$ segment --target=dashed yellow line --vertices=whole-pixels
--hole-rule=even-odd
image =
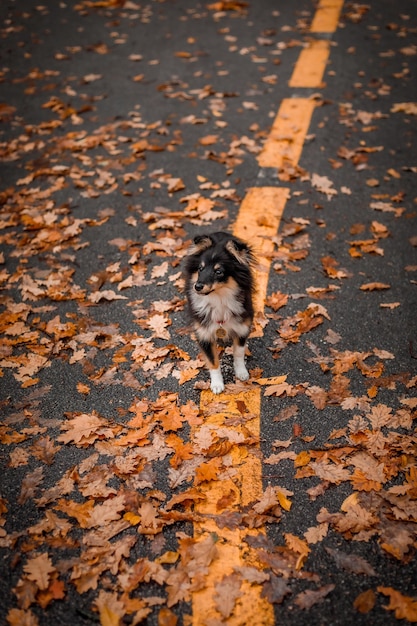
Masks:
[[[265,299],[267,291],[269,272],[274,245],[273,238],[277,233],[279,225],[289,193],[289,188],[273,187],[255,187],[249,189],[240,207],[239,213],[233,229],[234,235],[250,243],[254,250],[257,260],[257,267],[255,273],[256,292],[254,298],[255,320],[252,336],[263,336],[262,319]]]
[[[283,100],[273,124],[269,135],[260,154],[258,156],[258,162],[261,167],[267,167],[281,169],[290,166],[296,166],[299,160],[315,106],[315,100],[306,98],[290,98]]]
[[[195,536],[203,542],[209,535],[216,538],[216,555],[204,576],[204,585],[195,584],[198,590],[192,593],[192,626],[205,626],[223,623],[232,626],[273,626],[275,622],[273,606],[262,595],[262,585],[253,577],[244,577],[251,565],[257,569],[256,557],[244,538],[251,534],[264,534],[264,529],[244,530],[238,526],[230,528],[219,523],[220,513],[241,513],[245,506],[258,501],[263,493],[261,457],[252,446],[260,438],[261,398],[261,385],[270,383],[269,379],[258,379],[259,385],[238,393],[215,395],[208,391],[201,394],[200,409],[205,418],[202,426],[192,429],[191,439],[198,438],[202,428],[209,429],[215,439],[226,441],[226,452],[219,444],[219,457],[223,458],[220,474],[216,479],[203,482],[198,485],[206,499],[194,507],[204,521],[194,525]],[[249,189],[240,207],[233,231],[235,235],[249,242],[256,252],[259,264],[256,270],[257,291],[254,304],[256,313],[254,336],[262,337],[264,329],[258,319],[263,313],[273,249],[273,238],[277,233],[290,189],[282,187],[262,186]],[[279,178],[280,170],[297,166],[315,107],[314,99],[297,97],[283,100],[273,124],[271,131],[258,158],[261,168],[275,168]],[[329,41],[323,39],[310,42],[300,55],[289,84],[293,88],[310,88],[321,87],[330,49]],[[337,27],[343,0],[320,0],[310,29],[311,33],[331,33]],[[231,599],[232,605],[225,609],[220,600],[220,591],[232,578],[239,583],[239,593]],[[247,417],[242,425],[242,415]]]
[[[258,441],[260,434],[260,387],[236,394],[222,394],[220,409],[219,398],[208,391],[202,392],[200,404],[205,417],[203,426],[194,431],[193,436],[198,437],[199,430],[203,428],[222,433],[227,419],[243,417],[240,406],[244,406],[251,419],[245,421],[243,426],[230,427],[237,442],[229,451],[219,479],[207,482],[204,486],[205,501],[195,505],[196,512],[205,516],[205,521],[194,526],[195,536],[200,537],[202,541],[210,534],[216,538],[216,557],[213,561],[206,576],[204,588],[193,594],[193,625],[198,626],[213,623],[223,623],[224,616],[216,602],[216,597],[222,584],[226,584],[226,578],[234,574],[240,584],[241,595],[236,599],[232,614],[227,617],[227,624],[231,626],[271,626],[274,622],[273,606],[261,595],[262,589],[261,585],[247,580],[241,568],[259,565],[253,552],[245,540],[245,536],[262,532],[257,530],[252,531],[235,528],[220,527],[214,518],[225,511],[232,512],[242,511],[245,506],[259,499],[262,491],[260,458],[243,442],[249,440]]]
[[[289,83],[289,87],[312,88],[319,88],[323,86],[323,77],[330,51],[330,44],[329,40],[311,40],[306,47],[302,50],[300,54]]]
[[[317,8],[310,28],[310,32],[315,33],[332,33],[336,30],[344,0],[320,0],[319,4]]]

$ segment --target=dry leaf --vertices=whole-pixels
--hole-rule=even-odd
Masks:
[[[348,554],[336,549],[326,548],[326,552],[332,556],[337,566],[342,568],[351,573],[358,574],[363,574],[369,576],[375,576],[377,575],[373,567],[363,558],[358,555]]]
[[[356,597],[353,604],[356,610],[363,614],[367,614],[374,608],[376,600],[376,593],[371,589],[367,589],[369,590],[363,592]]]
[[[236,574],[232,574],[223,577],[215,586],[216,591],[215,598],[215,606],[224,619],[230,617],[234,609],[237,599],[242,595],[241,586],[242,581],[240,576]]]
[[[47,553],[43,553],[28,560],[23,569],[26,574],[28,579],[36,583],[36,584],[40,590],[46,590],[48,587],[51,574],[55,572],[56,570],[51,561]]]
[[[330,593],[335,589],[335,584],[329,584],[324,586],[317,590],[307,590],[298,594],[294,601],[297,606],[302,609],[307,610],[316,604],[324,600],[326,596]]]
[[[382,290],[389,289],[391,286],[389,284],[377,282],[370,282],[372,283],[368,283],[361,285],[360,289],[363,291],[367,291]]]
[[[413,623],[417,622],[417,600],[402,594],[398,591],[390,587],[378,586],[377,590],[390,598],[390,601],[386,609],[395,611],[395,617],[398,619],[404,619]]]

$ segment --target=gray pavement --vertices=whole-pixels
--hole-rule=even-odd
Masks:
[[[417,261],[416,104],[417,7],[414,1],[371,0],[367,4],[345,3],[338,28],[332,36],[330,57],[321,89],[301,92],[318,100],[297,170],[283,172],[260,168],[256,160],[282,100],[300,94],[287,85],[315,10],[314,2],[146,2],[11,2],[2,2],[0,109],[1,287],[1,430],[0,623],[15,625],[190,624],[191,606],[187,586],[181,594],[177,577],[187,572],[187,538],[193,538],[193,508],[188,502],[167,506],[171,498],[190,488],[196,467],[208,459],[191,448],[189,423],[196,419],[207,376],[187,327],[180,265],[194,234],[231,228],[248,188],[269,185],[290,188],[271,263],[264,337],[251,339],[248,363],[253,379],[287,374],[286,387],[263,389],[261,436],[264,486],[288,489],[289,510],[239,511],[231,524],[262,523],[268,533],[251,541],[265,573],[264,594],[274,606],[276,624],[303,625],[391,624],[417,621],[416,512]],[[299,569],[292,535],[308,549]],[[233,384],[230,356],[224,358],[226,383]],[[284,306],[278,307],[276,294],[284,294]],[[180,560],[168,562],[175,551]]]

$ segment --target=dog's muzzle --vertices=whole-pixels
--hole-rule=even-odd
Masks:
[[[198,281],[194,284],[194,288],[196,292],[200,294],[205,295],[209,294],[212,290],[210,285],[205,284],[199,281]]]

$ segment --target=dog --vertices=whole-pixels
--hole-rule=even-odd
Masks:
[[[217,338],[233,340],[233,355],[234,371],[237,378],[243,381],[248,380],[249,374],[245,365],[245,350],[254,315],[253,304],[254,282],[253,268],[255,261],[253,251],[248,244],[226,232],[216,232],[212,234],[197,236],[185,262],[185,286],[189,312],[198,343],[207,361],[210,375],[210,386],[213,393],[218,394],[224,391],[224,383],[220,367],[217,345]]]

